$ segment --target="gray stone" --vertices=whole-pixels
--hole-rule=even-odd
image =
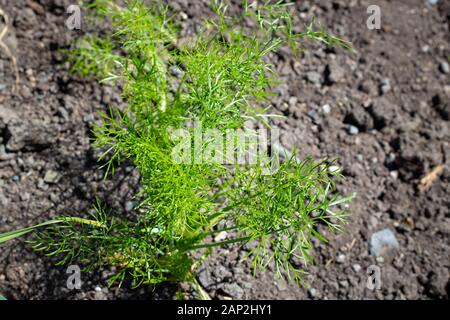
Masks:
[[[326,78],[328,82],[332,84],[341,81],[345,74],[345,73],[344,69],[335,61],[327,65],[326,70]]]
[[[91,122],[95,120],[93,119],[95,119],[93,114],[88,114],[83,116],[83,121],[86,122]]]
[[[48,188],[48,184],[47,186],[42,178],[39,178],[38,180],[37,187],[38,189],[45,190]]]
[[[344,119],[344,123],[358,127],[359,130],[363,131],[367,131],[374,128],[374,120],[364,107],[358,104],[352,103],[346,106],[346,114]]]
[[[238,300],[243,298],[244,296],[244,291],[240,286],[235,283],[224,283],[218,286],[226,295],[228,295],[234,299],[236,299]]]
[[[58,173],[52,170],[48,170],[45,174],[44,178],[44,182],[49,183],[55,183],[57,181],[58,177]]]
[[[288,101],[288,103],[290,107],[294,107],[296,106],[298,102],[298,98],[295,96],[291,96]]]
[[[220,266],[216,268],[212,271],[214,276],[221,281],[225,279],[230,278],[232,277],[232,273],[226,268],[224,266],[220,265]]]
[[[127,201],[125,204],[125,210],[128,211],[132,211],[134,209],[135,205],[136,204],[132,201]]]
[[[275,280],[275,284],[277,288],[279,291],[283,291],[287,290],[287,283],[284,279],[280,279],[276,281]]]
[[[422,46],[421,50],[423,51],[421,52],[428,53],[430,51],[430,47],[428,45],[424,45],[425,46]]]
[[[325,114],[329,114],[331,112],[331,108],[329,104],[326,104],[322,106],[323,113]]]
[[[49,197],[52,202],[54,203],[58,203],[59,201],[59,195],[56,195],[58,194],[51,192],[53,193],[50,193]]]
[[[94,300],[107,300],[107,295],[102,291],[96,291],[96,289],[93,296]]]
[[[354,264],[352,267],[355,272],[358,273],[361,271],[361,265],[357,264]]]
[[[68,113],[66,109],[62,107],[59,107],[58,109],[58,113],[60,116],[64,121],[68,121],[70,118]]]
[[[377,232],[372,235],[369,241],[369,253],[373,256],[379,257],[386,254],[393,250],[397,250],[399,248],[399,244],[393,232],[389,229],[384,229]]]
[[[356,126],[350,125],[347,128],[347,130],[348,134],[352,135],[356,135],[359,133],[359,129]]]
[[[392,152],[388,154],[386,158],[385,163],[388,165],[390,165],[394,163],[396,159],[396,155]]]
[[[226,239],[228,234],[226,231],[222,231],[220,232],[214,237],[214,241],[217,242],[218,242],[222,241]]]
[[[394,171],[390,171],[390,175],[392,179],[397,180],[398,178],[398,171],[396,170],[392,170]]]
[[[7,122],[7,127],[10,137],[6,145],[6,151],[18,151],[24,148],[28,150],[41,150],[50,146],[55,141],[57,134],[57,128],[40,121],[34,121],[28,122],[18,118],[11,118],[9,122]]]
[[[23,202],[29,201],[31,197],[30,193],[26,192],[21,192],[19,198],[20,196],[21,201],[25,201]]]
[[[321,120],[320,116],[317,111],[313,110],[307,112],[307,116],[313,121],[313,123],[317,125],[321,124],[322,120]]]
[[[322,80],[322,78],[320,74],[317,72],[311,71],[306,73],[306,79],[310,82],[314,84],[320,84]]]
[[[180,17],[182,20],[186,20],[188,19],[188,15],[183,11],[180,11],[179,13]]]
[[[341,171],[341,168],[339,166],[333,165],[329,167],[328,170],[331,173],[337,173]]]
[[[337,256],[336,261],[337,263],[341,264],[345,262],[346,258],[347,257],[343,254],[341,254]]]
[[[383,95],[390,91],[391,89],[391,87],[390,80],[386,78],[387,79],[383,79],[380,83],[380,94]]]
[[[316,298],[318,294],[317,290],[314,288],[309,288],[308,291],[308,295],[312,298]]]
[[[441,61],[439,68],[442,73],[447,74],[450,72],[450,68],[449,64],[445,61],[443,61],[442,63]]]

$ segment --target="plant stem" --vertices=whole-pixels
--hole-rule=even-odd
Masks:
[[[62,223],[67,222],[74,222],[82,224],[94,226],[104,228],[107,226],[98,221],[90,220],[82,218],[74,217],[64,217],[60,219],[50,220],[43,223],[39,224],[29,227],[21,229],[0,234],[0,244],[7,241],[11,240],[15,238],[23,236],[41,227],[44,227],[50,225]]]
[[[204,248],[208,248],[225,245],[227,244],[231,244],[240,242],[244,242],[249,240],[252,238],[249,236],[245,237],[243,237],[227,240],[220,242],[215,242],[205,243],[197,245],[192,246],[187,249],[187,250],[191,250]]]
[[[81,224],[90,225],[102,228],[106,228],[107,226],[104,224],[98,221],[81,218],[75,217],[66,217],[59,222],[62,222],[66,221],[79,223]]]
[[[193,276],[191,283],[193,285],[194,289],[198,296],[200,300],[212,300],[208,293],[207,293],[199,283],[195,276]]]

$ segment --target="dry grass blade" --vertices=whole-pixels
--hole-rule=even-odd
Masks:
[[[0,8],[0,16],[2,16],[5,23],[4,27],[0,33],[0,45],[4,50],[8,56],[11,60],[13,67],[15,75],[15,84],[13,88],[13,93],[17,93],[19,86],[20,80],[19,73],[17,65],[17,60],[15,56],[12,53],[10,49],[3,41],[3,39],[7,32],[8,31],[9,19],[8,15]]]
[[[437,178],[443,173],[444,169],[444,165],[440,164],[434,168],[421,179],[418,188],[420,192],[424,192],[428,190]]]

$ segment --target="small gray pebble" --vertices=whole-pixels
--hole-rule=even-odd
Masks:
[[[450,72],[450,68],[449,64],[445,61],[443,61],[442,63],[441,61],[439,68],[442,73],[447,74]]]
[[[347,132],[351,135],[356,135],[359,133],[359,129],[356,126],[350,125],[347,128]]]
[[[390,81],[389,79],[383,79],[380,83],[380,92],[383,96],[385,94],[391,90],[391,86]]]
[[[399,244],[394,234],[391,230],[387,229],[382,230],[377,232],[372,235],[369,241],[369,251],[372,256],[380,257],[386,250],[399,249]]]

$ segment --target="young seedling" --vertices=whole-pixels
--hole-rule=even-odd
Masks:
[[[146,7],[141,1],[127,1],[122,7],[109,0],[96,0],[87,7],[110,19],[115,32],[106,38],[85,36],[69,54],[74,72],[116,84],[128,105],[124,111],[114,107],[102,115],[102,124],[95,127],[95,146],[104,151],[100,158],[106,173],[112,173],[123,159],[130,159],[141,175],[141,190],[136,197],[140,202],[134,218],[112,213],[98,202],[92,219],[63,217],[29,228],[0,235],[0,242],[37,230],[32,242],[35,249],[60,258],[59,264],[79,263],[89,268],[115,265],[117,272],[109,281],[120,284],[129,276],[135,286],[172,281],[185,281],[191,283],[203,299],[208,297],[195,279],[195,270],[214,247],[254,242],[253,248],[246,256],[255,272],[273,264],[277,275],[302,283],[309,264],[313,262],[312,237],[327,242],[323,230],[341,231],[348,215],[341,206],[352,197],[342,197],[335,192],[334,177],[340,177],[339,171],[330,169],[334,161],[298,160],[294,151],[281,162],[277,156],[267,157],[262,154],[251,163],[219,161],[230,143],[232,157],[243,144],[246,151],[258,146],[253,139],[239,145],[239,135],[229,136],[230,132],[245,132],[245,138],[255,133],[245,125],[250,121],[259,121],[270,130],[270,114],[265,113],[277,78],[268,58],[286,43],[296,50],[303,39],[311,39],[349,49],[349,43],[314,29],[314,23],[307,25],[304,33],[296,33],[290,8],[281,2],[242,2],[242,15],[232,17],[227,15],[228,6],[216,1],[211,5],[216,17],[206,19],[194,39],[181,39],[176,24],[169,15],[170,9],[157,3]],[[245,28],[243,21],[250,19],[254,20],[256,28]],[[205,151],[214,146],[212,160],[205,159]],[[213,129],[214,135],[203,134]]]

